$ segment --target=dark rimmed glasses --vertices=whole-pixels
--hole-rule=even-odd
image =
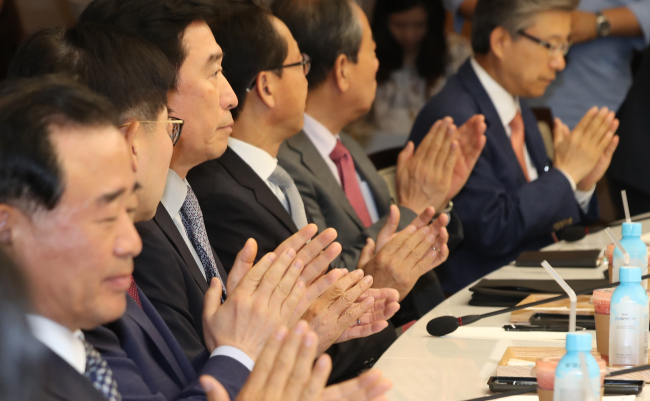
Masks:
[[[554,44],[527,33],[523,30],[519,30],[517,33],[522,36],[548,49],[550,57],[556,57],[560,55],[565,56],[567,55],[569,51],[572,44],[571,42],[568,43]]]
[[[173,145],[176,145],[181,135],[183,126],[185,121],[174,117],[169,117],[168,120],[143,121],[137,121],[140,123],[168,123],[167,129],[168,135],[169,135]],[[131,124],[125,124],[118,127],[121,128]]]
[[[301,53],[302,59],[300,62],[293,63],[281,66],[277,68],[268,71],[279,71],[285,68],[295,67],[298,66],[302,66],[304,74],[306,77],[310,71],[311,67],[311,60],[310,56],[305,53]],[[257,74],[248,86],[246,91],[249,92],[254,88],[257,78]]]

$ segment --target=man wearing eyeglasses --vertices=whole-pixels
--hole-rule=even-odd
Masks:
[[[605,109],[590,109],[573,131],[556,118],[554,133],[554,161],[550,161],[533,112],[520,97],[540,97],[564,67],[571,29],[571,13],[578,4],[578,0],[479,0],[473,22],[472,43],[475,56],[466,62],[438,96],[434,96],[420,113],[412,129],[411,140],[418,144],[436,119],[449,114],[459,125],[476,113],[485,114],[487,143],[465,187],[454,199],[454,206],[464,226],[465,242],[449,259],[448,263],[437,270],[446,294],[454,293],[479,278],[516,258],[522,251],[538,249],[552,242],[554,232],[568,225],[589,223],[598,217],[597,201],[593,194],[596,183],[605,173],[618,142],[615,132],[618,126],[613,112]]]

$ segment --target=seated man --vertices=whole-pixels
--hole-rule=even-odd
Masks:
[[[418,145],[435,120],[448,114],[461,123],[477,113],[484,114],[488,128],[486,132],[487,143],[465,187],[454,199],[455,208],[463,224],[466,241],[439,271],[445,293],[451,294],[516,258],[522,251],[538,249],[551,243],[554,232],[568,225],[589,223],[598,217],[597,201],[593,194],[595,185],[607,169],[618,140],[614,135],[618,123],[608,110],[591,109],[572,133],[557,119],[555,130],[555,156],[553,165],[549,159],[534,114],[519,97],[540,97],[548,85],[565,66],[564,56],[569,49],[568,39],[571,27],[571,12],[577,4],[576,0],[540,1],[524,0],[479,0],[473,22],[472,43],[475,56],[466,62],[440,93],[430,100],[416,120],[410,138]]]
[[[277,163],[277,152],[282,142],[299,132],[302,126],[307,89],[305,74],[309,66],[288,29],[280,20],[254,6],[246,5],[235,11],[223,13],[210,24],[216,39],[220,42],[228,57],[223,64],[240,102],[233,112],[235,122],[228,148],[221,158],[201,164],[189,172],[188,178],[196,193],[204,214],[208,236],[219,255],[226,255],[226,260],[235,260],[233,249],[238,249],[251,237],[257,238],[259,250],[269,252],[306,225],[310,217],[291,178]],[[446,241],[445,228],[438,223],[426,228],[434,213],[429,209],[417,221],[422,226],[418,232],[405,231],[386,244],[380,253],[359,266],[368,272],[373,269],[373,280],[379,280],[395,271],[414,276],[410,281],[412,286],[420,275],[435,267],[442,259],[431,247],[441,249]],[[375,358],[395,339],[394,334],[382,346],[372,347]],[[398,287],[401,302],[410,289]],[[290,64],[279,72],[265,68]],[[401,319],[408,321],[418,318],[411,315]],[[352,271],[358,266],[342,266]],[[414,308],[400,308],[400,315],[406,310]],[[247,43],[246,48],[241,48],[240,43]]]
[[[119,318],[128,304],[136,301],[126,295],[132,282],[133,258],[140,250],[141,244],[130,217],[138,200],[133,192],[137,187],[125,141],[114,125],[116,116],[106,101],[85,88],[66,80],[56,79],[13,84],[5,90],[0,89],[0,175],[2,182],[0,197],[0,235],[2,248],[19,263],[26,276],[35,314],[28,316],[34,334],[48,349],[44,366],[45,380],[39,400],[114,400],[129,399],[166,400],[165,395],[146,392],[127,393],[122,397],[111,366],[84,338],[80,328],[91,330],[99,324]],[[300,321],[289,335],[284,328],[276,332],[263,354],[260,369],[254,370],[250,381],[244,388],[245,395],[257,398],[255,385],[268,376],[268,369],[280,370],[280,384],[293,372],[305,380],[274,390],[279,395],[290,395],[308,384],[314,394],[321,394],[329,369],[328,357],[321,358],[313,371],[305,371],[314,359],[317,343],[315,334],[307,329],[306,323]],[[137,317],[137,324],[144,324],[140,333],[158,344],[140,348],[140,361],[150,352],[150,360],[165,365],[152,350],[166,342],[179,362],[184,358],[177,343],[167,340],[161,321]],[[379,395],[390,387],[376,372],[344,385],[364,393]],[[151,367],[143,371],[133,367],[127,388],[130,392],[143,376],[151,382]],[[338,386],[324,390],[334,399],[347,400]],[[189,397],[197,400],[206,399],[197,382]],[[282,358],[274,358],[273,354],[280,346],[295,350]],[[155,314],[145,298],[141,298],[143,312],[154,319]],[[227,396],[225,389],[211,380],[211,393]],[[137,347],[139,339],[124,338],[126,349]],[[247,275],[233,294],[251,285]],[[281,263],[288,269],[291,260],[280,256],[274,265]],[[212,290],[212,302],[219,298],[220,291],[216,284]],[[250,270],[264,275],[263,263]],[[291,368],[294,364],[301,366],[300,376]],[[134,332],[134,326],[126,322],[121,326]]]
[[[308,76],[308,88],[303,130],[285,141],[278,153],[279,163],[293,178],[307,210],[321,231],[330,226],[339,232],[339,240],[347,252],[341,256],[346,267],[355,266],[367,237],[376,241],[381,249],[380,231],[391,208],[391,199],[385,182],[357,143],[349,136],[341,132],[344,127],[369,111],[375,96],[378,63],[374,51],[374,43],[368,20],[359,6],[348,0],[278,0],[273,3],[274,14],[287,25],[302,51],[312,57],[311,70]],[[482,119],[477,116],[462,131],[470,131],[460,144],[456,139],[456,129],[449,118],[439,122],[432,130],[428,146],[414,153],[412,143],[399,156],[396,180],[398,196],[399,217],[394,224],[401,230],[432,205],[439,212],[451,212],[450,198],[462,187],[484,144]],[[435,273],[430,271],[420,277],[414,288],[410,275],[394,275],[386,277],[367,269],[375,277],[377,285],[399,288],[401,299],[412,289],[412,301],[417,317],[422,316],[444,299]],[[461,240],[462,234],[461,222],[452,214],[448,227],[450,247]],[[434,249],[440,258],[437,262],[444,261],[448,249]]]
[[[227,292],[234,290],[243,273],[239,271],[229,279],[208,242],[201,210],[192,189],[185,179],[188,171],[196,165],[220,156],[225,150],[232,123],[230,109],[237,105],[237,100],[222,72],[221,63],[223,54],[204,20],[212,14],[213,6],[199,1],[192,3],[179,0],[148,0],[138,1],[108,0],[91,3],[82,16],[81,20],[108,23],[113,27],[147,39],[159,48],[177,68],[176,86],[170,91],[169,104],[175,116],[184,120],[183,134],[174,148],[170,169],[161,202],[152,221],[142,222],[137,225],[144,244],[143,251],[135,261],[135,280],[149,298],[180,343],[189,359],[199,367],[206,347],[211,348],[216,344],[227,345],[204,335],[204,299],[214,276],[221,282],[223,290],[222,302],[235,306],[240,302],[255,304],[255,299],[235,299],[226,303]],[[306,240],[315,234],[315,226],[307,226],[298,235],[298,242],[288,239],[275,252],[279,257],[295,248],[302,263],[300,278],[290,275],[293,284],[287,288],[288,282],[274,280],[259,287],[266,287],[271,284],[282,288],[273,298],[287,299],[295,291],[306,291],[294,313],[285,316],[285,311],[267,304],[264,308],[257,307],[253,310],[251,344],[243,351],[253,364],[265,341],[261,341],[280,323],[291,326],[305,313],[310,326],[319,334],[319,351],[324,351],[345,332],[344,340],[371,334],[350,326],[364,315],[364,326],[372,325],[376,318],[382,320],[382,314],[373,313],[373,309],[384,309],[389,292],[371,293],[356,301],[371,285],[361,274],[342,277],[342,272],[332,272],[322,279],[316,281],[329,262],[341,252],[338,243],[329,248],[322,256],[318,255],[336,236],[333,230],[324,232],[301,251]],[[340,299],[335,308],[328,308],[325,315],[312,313],[316,300],[324,301],[331,297]],[[245,257],[256,254],[254,241],[248,241],[243,252]],[[327,317],[339,324],[332,326],[326,324]],[[342,289],[333,286],[332,277]]]

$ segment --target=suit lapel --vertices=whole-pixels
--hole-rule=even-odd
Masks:
[[[294,233],[298,230],[291,216],[270,189],[245,161],[238,156],[229,146],[222,157],[215,161],[221,163],[224,167],[240,185],[251,190],[254,194],[257,201],[261,205],[279,220],[290,232]]]
[[[478,104],[480,112],[484,115],[487,126],[486,134],[489,134],[489,138],[497,143],[497,148],[503,153],[502,160],[509,165],[509,171],[516,171],[518,180],[523,184],[528,182],[524,174],[512,147],[512,143],[508,137],[497,111],[487,93],[480,82],[468,59],[459,70],[458,75],[459,79],[476,100]]]
[[[532,162],[540,176],[546,172],[545,169],[549,164],[550,160],[546,151],[545,145],[537,124],[537,120],[532,111],[522,99],[521,102],[522,116],[524,120],[525,132],[525,140],[527,149]]]
[[[94,388],[91,382],[64,360],[48,348],[45,348],[45,380],[43,386],[44,391],[54,396],[58,399],[67,401],[86,400],[90,401],[105,400],[102,394]]]
[[[194,258],[177,228],[164,206],[160,203],[153,220],[158,225],[181,256],[190,272],[198,285],[204,293],[208,290],[209,286],[199,267],[196,263]],[[226,276],[221,276],[225,280]],[[216,264],[220,265],[220,261]]]
[[[377,170],[363,150],[353,138],[347,134],[341,133],[340,136],[342,142],[350,152],[354,161],[356,170],[368,184],[373,196],[379,217],[383,216],[389,212],[390,204],[390,194],[386,183],[382,177],[378,174]]]
[[[289,147],[301,155],[301,163],[310,171],[314,174],[320,183],[325,187],[328,194],[332,196],[347,213],[350,217],[361,229],[365,229],[365,225],[361,221],[354,210],[341,187],[333,176],[329,168],[318,151],[305,133],[302,130],[300,133],[285,141]]]
[[[174,373],[176,381],[180,388],[185,388],[188,384],[188,378],[184,375],[177,359],[173,354],[168,344],[161,335],[160,328],[167,327],[162,320],[144,293],[138,289],[139,294],[142,306],[142,310],[130,296],[127,296],[127,308],[124,317],[131,320],[141,327],[158,349],[168,366]]]

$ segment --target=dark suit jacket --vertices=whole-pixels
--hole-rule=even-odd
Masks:
[[[206,351],[203,337],[202,318],[204,296],[209,286],[200,269],[164,206],[160,203],[156,214],[152,220],[135,224],[142,239],[143,249],[141,253],[135,260],[134,278],[140,288],[147,296],[180,344],[185,354],[195,367],[201,365],[200,356]],[[225,283],[227,279],[227,274],[215,253],[214,257],[221,276]]]
[[[569,182],[560,171],[551,167],[535,117],[525,102],[521,100],[521,110],[524,122],[526,147],[539,175],[538,180],[528,183],[515,156],[512,146],[495,108],[468,60],[448,82],[441,92],[429,101],[417,117],[410,138],[417,146],[436,120],[450,115],[459,127],[475,114],[484,114],[487,126],[485,147],[467,183],[454,200],[454,205],[463,225],[465,240],[459,249],[451,254],[449,260],[437,270],[446,293],[454,293],[477,279],[517,258],[522,251],[542,248],[552,242],[551,233],[566,225],[590,221],[598,216],[597,199],[593,196],[588,215],[584,214],[577,202]]]
[[[258,243],[258,259],[267,253],[272,252],[284,241],[298,231],[290,216],[274,194],[252,169],[229,147],[221,158],[206,162],[192,169],[188,175],[188,179],[198,199],[203,212],[209,237],[218,254],[229,263],[235,259],[237,252],[241,249],[248,238],[255,238]],[[358,375],[361,370],[371,367],[374,363],[396,338],[394,326],[390,325],[387,329],[370,337],[333,345],[328,351],[333,361],[333,368],[330,382],[338,382]]]
[[[199,358],[203,363],[201,367],[195,369],[185,355],[180,345],[144,293],[139,291],[142,310],[131,297],[127,297],[127,310],[123,317],[114,322],[85,333],[85,337],[101,354],[112,370],[123,400],[140,401],[201,400],[207,399],[198,381],[198,375],[208,374],[214,377],[228,390],[231,399],[235,399],[249,375],[248,369],[236,360],[225,356],[217,356],[210,359],[207,350]]]
[[[342,143],[348,148],[354,160],[356,170],[367,182],[373,194],[379,216],[383,216],[378,222],[366,228],[356,214],[345,194],[316,148],[303,131],[283,143],[278,154],[279,162],[293,178],[300,192],[306,207],[321,231],[329,227],[335,228],[338,233],[337,241],[343,245],[343,252],[340,258],[346,266],[356,266],[360,253],[368,237],[376,239],[389,211],[391,200],[387,185],[356,141],[347,134],[340,134]],[[444,299],[436,273],[432,271],[423,275],[402,305],[403,310],[415,310],[414,318],[421,317]],[[400,221],[398,230],[404,229],[417,215],[408,208],[400,206]],[[457,241],[462,234],[462,228],[458,219],[452,219],[449,229],[451,241]]]
[[[43,381],[41,387],[41,393],[35,401],[106,401],[102,393],[95,389],[90,381],[77,371],[71,365],[49,349],[44,349],[43,364],[44,369]]]

